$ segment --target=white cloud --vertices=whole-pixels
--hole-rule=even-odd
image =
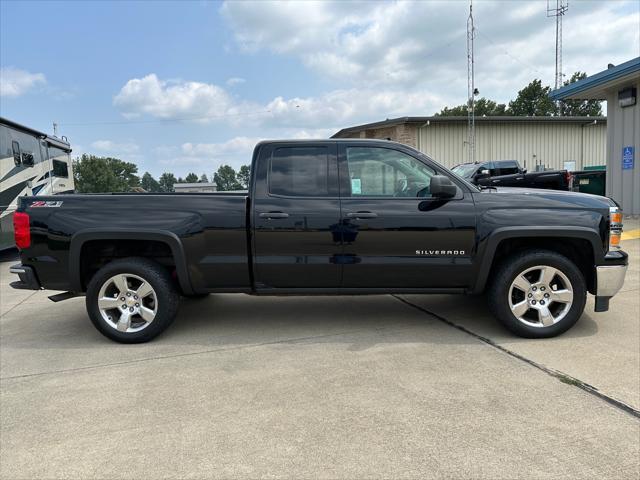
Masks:
[[[182,117],[195,118],[222,115],[228,112],[232,102],[231,98],[224,89],[215,85],[192,81],[185,82],[177,80],[160,80],[154,73],[141,78],[135,78],[128,81],[114,98],[113,102],[115,106],[121,110],[126,117],[131,118],[146,114],[159,118],[169,119]]]
[[[112,154],[136,154],[139,150],[139,146],[135,143],[131,142],[123,143],[117,143],[110,140],[98,140],[91,143],[91,147],[96,150]]]
[[[468,13],[468,2],[331,2],[327,1],[285,2],[227,2],[220,9],[231,27],[240,50],[246,52],[265,50],[296,58],[318,75],[356,88],[421,89],[436,93],[449,104],[465,103],[466,95],[466,25]],[[475,24],[478,31],[476,46],[476,82],[483,94],[504,102],[512,97],[536,76],[551,85],[554,75],[555,21],[546,15],[546,2],[519,2],[487,1],[474,4]],[[640,15],[637,1],[573,2],[564,18],[564,72],[585,71],[591,74],[604,69],[609,62],[618,63],[637,56],[640,48]]]
[[[7,97],[18,97],[35,88],[46,84],[46,78],[44,74],[40,73],[33,73],[12,67],[4,67],[0,69],[0,96]]]
[[[155,73],[129,80],[114,98],[114,105],[127,117],[147,117],[166,120],[190,119],[205,123],[217,123],[236,128],[259,128],[270,133],[313,131],[332,132],[351,125],[407,115],[431,115],[443,107],[463,104],[466,100],[467,85],[466,64],[466,22],[469,7],[466,2],[412,2],[225,2],[220,10],[232,29],[240,52],[268,51],[297,58],[310,70],[336,84],[320,94],[292,96],[277,93],[269,100],[258,102],[238,97],[229,90],[242,79],[233,77],[223,85],[187,80],[160,79]],[[553,84],[555,27],[553,19],[546,18],[546,2],[511,2],[506,9],[505,2],[480,2],[474,8],[477,29],[476,46],[476,85],[482,95],[505,103],[534,78],[540,78],[547,84]],[[632,2],[575,2],[564,19],[564,55],[565,73],[581,70],[591,74],[605,68],[608,62],[619,63],[637,55],[640,44],[640,13]]]
[[[114,99],[114,103],[128,118],[144,115],[167,120],[191,119],[202,122],[221,122],[233,126],[249,126],[277,128],[314,129],[338,129],[349,123],[379,119],[380,116],[418,115],[434,111],[444,100],[423,90],[409,89],[355,89],[335,90],[316,97],[300,97],[286,98],[279,96],[264,104],[236,100],[220,86],[189,81],[171,82],[158,79],[154,73],[140,79],[129,80]],[[194,91],[215,93],[194,94]]]
[[[226,84],[230,87],[240,84],[244,83],[247,81],[243,78],[239,77],[232,77],[228,79],[227,78]]]
[[[191,157],[203,157],[217,159],[223,159],[231,155],[251,155],[254,147],[262,139],[258,138],[240,137],[236,137],[222,143],[185,143],[181,145],[181,150],[184,155]]]
[[[179,146],[170,146],[162,145],[153,149],[157,161],[163,165],[169,165],[180,172],[194,169],[212,174],[220,165],[227,164],[237,169],[242,165],[250,164],[254,147],[262,138],[254,138],[239,136],[220,143],[196,143],[186,142]]]

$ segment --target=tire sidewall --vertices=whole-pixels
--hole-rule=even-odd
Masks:
[[[505,326],[515,333],[528,338],[547,338],[561,334],[573,326],[579,319],[585,308],[587,291],[584,278],[578,267],[564,256],[551,252],[543,252],[539,251],[523,255],[518,260],[506,264],[494,287],[494,297],[493,302],[498,317]],[[548,266],[558,269],[569,279],[573,293],[573,303],[564,318],[552,326],[542,328],[529,326],[523,323],[514,316],[509,306],[509,296],[511,284],[520,273],[530,268],[539,266]]]
[[[177,294],[172,288],[170,278],[166,272],[154,262],[143,259],[128,260],[124,259],[111,262],[97,272],[90,281],[86,294],[86,309],[93,324],[104,336],[121,343],[140,343],[148,341],[155,337],[165,330],[175,317],[177,306],[176,300]],[[121,273],[126,273],[136,275],[152,286],[156,294],[156,299],[158,304],[156,316],[149,326],[138,332],[127,333],[116,330],[107,323],[102,316],[98,304],[98,298],[101,287],[110,277]]]

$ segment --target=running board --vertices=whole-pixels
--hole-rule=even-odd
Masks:
[[[78,296],[80,295],[74,292],[69,291],[62,293],[53,295],[48,297],[48,299],[54,302],[59,302],[73,298]]]

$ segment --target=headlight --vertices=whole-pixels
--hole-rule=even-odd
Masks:
[[[622,212],[619,207],[615,206],[616,207],[610,207],[609,244],[609,251],[617,250],[621,249],[620,244],[623,226],[622,219]]]

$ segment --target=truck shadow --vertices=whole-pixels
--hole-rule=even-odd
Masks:
[[[383,344],[421,343],[426,344],[477,344],[479,340],[431,315],[412,307],[389,295],[332,297],[254,297],[238,294],[219,294],[196,300],[184,300],[177,318],[167,331],[150,343],[138,345],[120,345],[105,338],[96,331],[86,315],[83,297],[52,305],[46,300],[24,305],[20,312],[13,311],[3,319],[2,348],[24,350],[77,349],[81,350],[101,348],[90,355],[109,355],[116,351],[124,359],[131,356],[204,351],[275,344],[347,344],[350,351],[361,351]],[[495,340],[507,339],[511,342],[527,342],[538,341],[515,337],[503,328],[489,313],[482,298],[447,295],[427,296],[410,295],[402,298],[417,304],[479,335]],[[594,335],[598,329],[595,321],[587,314],[564,336],[579,337]]]

